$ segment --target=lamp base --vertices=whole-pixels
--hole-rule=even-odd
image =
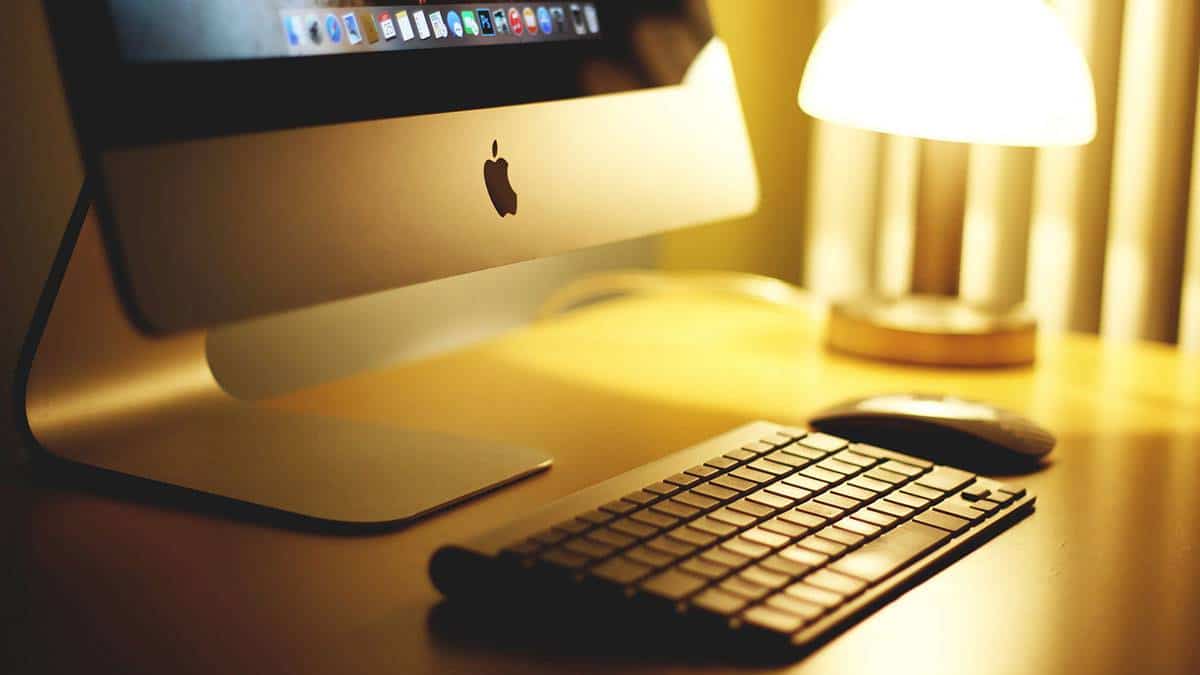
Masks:
[[[911,295],[898,298],[865,298],[835,304],[831,309],[827,330],[827,344],[833,350],[871,359],[933,366],[990,367],[1027,365],[1034,362],[1036,350],[1036,320],[1022,305],[1000,310],[967,303],[957,298],[931,295]]]

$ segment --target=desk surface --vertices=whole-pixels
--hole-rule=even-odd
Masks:
[[[615,303],[536,326],[464,352],[309,391],[275,402],[280,406],[444,431],[471,429],[476,436],[543,447],[557,457],[552,471],[397,532],[367,536],[333,536],[272,528],[150,501],[141,503],[41,480],[8,491],[0,535],[24,552],[20,606],[28,612],[18,644],[40,670],[60,672],[185,673],[588,672],[616,667],[620,672],[716,671],[729,665],[681,666],[665,655],[626,655],[602,641],[568,646],[511,637],[497,641],[475,631],[432,631],[429,617],[440,600],[425,576],[425,563],[438,544],[490,527],[541,504],[755,418],[800,424],[816,408],[854,396],[888,391],[925,390],[986,399],[1028,414],[1059,434],[1053,465],[1019,481],[1038,494],[1038,512],[790,667],[797,673],[937,673],[1200,673],[1200,362],[1156,345],[1107,345],[1078,336],[1042,338],[1037,368],[982,371],[923,369],[874,364],[827,353],[820,346],[820,323],[802,312],[726,298],[673,296]]]

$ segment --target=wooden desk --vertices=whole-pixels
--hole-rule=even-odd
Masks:
[[[818,408],[851,396],[897,390],[929,390],[987,399],[1027,413],[1056,432],[1061,441],[1052,467],[1019,480],[1039,495],[1038,512],[793,666],[798,673],[1040,673],[1200,673],[1200,363],[1157,345],[1106,346],[1086,337],[1044,338],[1037,368],[993,371],[949,371],[878,365],[829,354],[820,347],[820,323],[800,312],[725,298],[676,296],[620,302],[540,325],[457,355],[395,369],[381,386],[352,380],[277,401],[277,405],[445,431],[472,430],[476,435],[540,446],[556,454],[552,471],[395,533],[350,537],[288,531],[154,503],[139,503],[59,485],[29,486],[13,493],[6,537],[26,553],[28,621],[22,644],[40,670],[75,673],[315,673],[668,672],[718,669],[716,665],[684,668],[668,658],[626,656],[602,641],[574,647],[430,632],[428,620],[438,598],[425,576],[425,564],[437,544],[496,524],[552,499],[754,418],[796,423]]]

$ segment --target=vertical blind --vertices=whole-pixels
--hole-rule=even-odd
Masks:
[[[870,291],[892,294],[916,291],[952,292],[976,302],[999,304],[1027,301],[1046,329],[1096,332],[1115,338],[1172,341],[1200,353],[1200,54],[1200,4],[1193,0],[1059,0],[1052,2],[1086,54],[1096,85],[1099,127],[1096,141],[1084,147],[1036,149],[954,145],[887,136],[814,121],[808,183],[805,285],[827,297],[847,297]],[[853,0],[821,0],[823,22]]]

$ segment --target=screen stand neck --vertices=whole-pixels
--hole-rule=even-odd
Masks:
[[[552,460],[540,452],[377,424],[369,424],[272,408],[269,403],[239,401],[225,392],[214,377],[206,355],[204,331],[160,338],[146,335],[133,326],[124,312],[105,253],[100,228],[92,208],[80,208],[68,230],[28,343],[18,382],[18,400],[37,456],[184,489],[185,493],[215,498],[215,505],[240,504],[259,514],[286,514],[314,524],[369,527],[401,524],[548,468]]]

